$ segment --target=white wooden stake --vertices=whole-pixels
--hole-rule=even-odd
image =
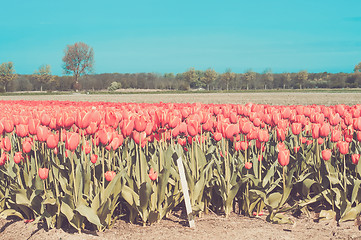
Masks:
[[[196,227],[195,226],[194,218],[193,217],[190,199],[188,189],[188,187],[185,174],[184,167],[182,162],[182,158],[181,157],[177,159],[177,163],[180,177],[181,184],[183,192],[184,199],[186,207],[186,210],[188,218],[189,226],[192,228]]]

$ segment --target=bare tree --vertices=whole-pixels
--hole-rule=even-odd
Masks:
[[[17,76],[15,71],[14,66],[12,62],[8,62],[6,63],[2,63],[0,66],[0,81],[3,86],[5,92],[7,91],[7,87],[10,82],[14,80]]]
[[[354,71],[355,73],[360,72],[361,72],[361,62],[359,63],[354,67]]]
[[[248,69],[244,75],[244,79],[246,83],[246,89],[249,90],[249,84],[254,82],[256,79],[256,74],[253,70],[252,72],[252,69]]]
[[[207,85],[207,89],[209,92],[209,85],[216,80],[217,76],[218,76],[217,72],[213,69],[210,68],[208,69],[204,72],[204,76],[201,79],[202,82],[206,85]]]
[[[226,88],[228,92],[229,89],[229,84],[233,79],[234,81],[235,76],[235,72],[234,74],[230,68],[226,69],[226,72],[221,75],[221,81],[225,82],[226,84]]]
[[[305,70],[301,71],[296,74],[296,84],[298,84],[300,89],[302,89],[302,85],[308,80],[308,72]]]
[[[281,82],[283,86],[283,90],[284,89],[286,88],[286,84],[289,84],[291,81],[291,74],[287,72],[285,72],[281,74]]]
[[[86,44],[82,42],[78,42],[73,45],[68,45],[64,51],[65,55],[62,60],[64,64],[63,69],[65,74],[73,74],[74,78],[74,87],[77,91],[79,88],[79,77],[84,74],[92,73],[94,65],[94,54],[93,49]]]
[[[50,65],[41,65],[38,70],[35,71],[34,74],[35,79],[40,83],[40,90],[43,91],[43,85],[44,85],[54,80],[54,78],[51,72],[51,68]]]
[[[267,83],[272,89],[273,85],[274,78],[271,68],[268,68],[264,70],[263,73],[264,86],[265,89],[267,89]]]
[[[198,76],[196,71],[193,67],[188,70],[188,71],[183,73],[183,76],[186,83],[190,86],[192,83],[192,85],[197,82],[198,78]]]

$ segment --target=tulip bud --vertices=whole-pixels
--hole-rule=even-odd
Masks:
[[[17,152],[16,154],[15,152],[14,158],[14,162],[17,164],[19,164],[21,161],[22,160],[25,158],[22,156],[22,152]]]
[[[23,151],[25,153],[29,153],[31,151],[32,147],[32,146],[31,142],[27,141],[24,141],[22,145]]]
[[[90,159],[93,164],[95,164],[97,162],[98,156],[99,155],[93,154],[92,154]]]
[[[104,173],[106,181],[110,181],[109,182],[115,177],[116,173],[113,171],[106,171],[108,172]]]
[[[252,168],[252,162],[245,162],[245,168],[248,170]]]
[[[157,171],[156,173],[152,167],[149,171],[149,178],[153,181],[155,181],[157,178]]]
[[[39,168],[38,170],[38,174],[41,179],[44,180],[48,178],[49,169],[45,168]]]
[[[353,154],[351,155],[352,161],[353,164],[357,165],[360,157],[360,154]]]
[[[278,161],[281,166],[283,166],[283,167],[288,165],[290,160],[290,154],[289,150],[284,149],[282,150],[278,153]]]
[[[345,154],[344,155],[348,153],[349,149],[349,143],[347,142],[341,141],[337,143],[337,147],[338,147],[341,154]]]
[[[321,153],[323,160],[328,161],[331,157],[332,153],[330,149],[326,149],[321,152]]]

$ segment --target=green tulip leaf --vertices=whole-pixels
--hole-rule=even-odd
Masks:
[[[95,225],[99,227],[102,227],[102,225],[100,222],[100,220],[96,212],[96,210],[83,204],[84,203],[80,203],[75,210],[76,211],[81,215],[85,217],[89,222],[94,224]]]

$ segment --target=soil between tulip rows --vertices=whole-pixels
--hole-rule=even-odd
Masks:
[[[36,95],[0,96],[0,100],[49,100],[72,101],[94,101],[117,102],[136,102],[141,103],[145,102],[152,103],[163,102],[186,103],[192,103],[196,102],[220,104],[224,103],[239,104],[245,104],[249,102],[260,104],[289,105],[299,105],[297,104],[308,105],[316,104],[323,105],[330,105],[343,104],[352,105],[361,103],[361,93],[336,93],[318,92],[314,93],[306,92],[265,92],[245,93],[193,93],[171,94],[99,94],[81,94],[77,93],[66,95]]]
[[[272,239],[276,240],[289,239],[317,239],[321,240],[326,239],[361,239],[361,234],[355,222],[345,222],[338,225],[334,220],[323,221],[316,223],[312,217],[309,218],[304,216],[300,218],[291,217],[294,223],[285,225],[277,224],[272,224],[266,221],[264,216],[257,218],[251,218],[242,216],[232,213],[229,218],[212,213],[195,219],[196,227],[192,229],[187,226],[185,215],[180,216],[180,212],[175,212],[166,219],[150,226],[142,226],[130,224],[122,220],[118,220],[112,229],[104,232],[87,231],[80,234],[71,229],[52,229],[47,231],[42,228],[41,224],[25,223],[22,221],[6,220],[0,219],[0,239],[14,240],[25,239],[33,240],[38,239],[58,240],[63,239],[75,240],[120,239],[171,239],[175,240],[194,239]]]
[[[179,212],[174,212],[169,217],[151,226],[132,225],[123,220],[118,220],[115,224],[113,229],[102,232],[86,232],[79,234],[71,229],[54,229],[47,231],[39,224],[27,223],[23,221],[11,219],[0,219],[0,239],[68,239],[72,240],[83,239],[172,239],[288,239],[361,239],[361,233],[358,222],[348,222],[337,224],[334,220],[315,222],[313,217],[307,217],[303,215],[299,218],[291,217],[294,223],[285,225],[272,224],[266,221],[264,216],[257,218],[249,218],[232,213],[229,218],[212,213],[195,219],[196,229],[187,228],[186,217]],[[271,93],[209,93],[195,94],[141,94],[109,95],[87,95],[83,94],[30,96],[0,96],[0,100],[44,100],[89,101],[130,102],[182,102],[223,103],[244,104],[249,102],[265,104],[284,105],[295,105],[299,104],[306,105],[316,104],[325,105],[345,104],[352,105],[361,103],[361,93],[297,93],[273,92]]]

